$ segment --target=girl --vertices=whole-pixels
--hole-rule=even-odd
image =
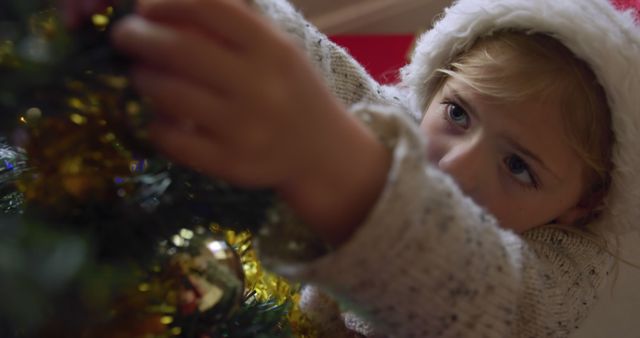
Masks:
[[[331,43],[282,0],[256,0],[257,8],[282,29],[278,30],[239,0],[147,0],[139,2],[139,13],[121,22],[114,32],[114,44],[140,62],[134,77],[140,91],[155,103],[159,118],[151,128],[155,143],[173,159],[239,185],[274,188],[302,222],[291,222],[293,216],[285,214],[265,228],[261,244],[265,261],[281,274],[319,286],[350,312],[342,316],[347,327],[369,337],[566,337],[584,318],[613,262],[603,245],[605,234],[632,227],[638,216],[640,154],[634,151],[634,137],[639,129],[640,33],[632,12],[603,0],[564,2],[552,0],[459,0],[432,29],[419,39],[411,63],[402,70],[403,80],[398,87],[383,87],[374,82],[345,52]],[[303,223],[334,249],[317,257],[289,256],[275,250],[269,237]],[[337,337],[341,324],[325,297],[310,289],[305,304],[311,315],[323,324],[327,336]]]

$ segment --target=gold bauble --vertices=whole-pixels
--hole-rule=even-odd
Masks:
[[[202,235],[195,235],[189,230],[183,229],[179,235],[174,236],[172,243],[182,250],[171,255],[169,262],[169,269],[179,279],[179,283],[176,301],[179,313],[183,315],[189,315],[197,312],[212,315],[214,320],[218,320],[228,317],[241,303],[244,292],[244,274],[240,257],[224,240],[214,237],[197,238]]]

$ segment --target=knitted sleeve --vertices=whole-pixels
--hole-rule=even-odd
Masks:
[[[255,0],[257,5],[282,28],[293,34],[324,76],[332,90],[348,105],[362,101],[367,103],[353,105],[351,111],[384,140],[392,151],[392,163],[384,189],[367,218],[347,243],[327,255],[308,263],[294,263],[275,256],[263,255],[264,263],[280,274],[316,285],[331,294],[347,310],[356,314],[373,329],[365,334],[395,337],[566,337],[585,316],[610,265],[610,256],[593,242],[574,233],[551,228],[538,228],[522,236],[500,228],[492,217],[463,195],[451,178],[426,163],[423,139],[415,123],[401,104],[402,98],[389,88],[379,86],[346,52],[329,41],[283,0]]]

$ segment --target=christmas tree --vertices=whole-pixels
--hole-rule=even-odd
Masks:
[[[128,62],[110,47],[108,36],[111,24],[131,11],[132,2],[123,1],[101,13],[96,13],[81,27],[71,30],[61,23],[60,12],[44,0],[7,0],[0,3],[0,208],[0,251],[0,337],[309,337],[315,334],[296,306],[297,288],[263,270],[252,247],[252,233],[272,219],[278,204],[271,191],[245,191],[168,162],[145,142],[145,125],[152,115],[145,101],[136,95],[127,78]]]

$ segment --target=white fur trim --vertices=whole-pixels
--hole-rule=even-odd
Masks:
[[[434,70],[446,65],[451,58],[467,48],[479,37],[501,29],[512,28],[552,35],[590,65],[606,92],[612,113],[612,124],[616,141],[613,156],[615,168],[612,174],[612,187],[606,201],[608,208],[602,219],[602,226],[617,233],[621,233],[640,228],[640,152],[637,148],[637,143],[640,138],[640,27],[636,24],[632,11],[617,11],[607,0],[460,0],[447,10],[439,22],[419,39],[411,63],[402,70],[403,83],[410,88],[410,104],[414,112],[424,112],[426,107],[425,96],[432,84],[429,80]]]

